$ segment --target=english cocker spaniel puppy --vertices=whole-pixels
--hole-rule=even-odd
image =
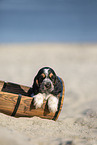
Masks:
[[[52,68],[48,67],[44,67],[42,68],[41,68],[37,74],[34,79],[34,82],[32,86],[33,91],[34,92],[30,95],[34,97],[34,105],[36,109],[39,108],[41,108],[43,104],[43,100],[47,100],[49,112],[53,112],[53,113],[57,111],[58,109],[58,103],[59,99],[58,98],[58,94],[61,93],[61,83],[58,77]]]

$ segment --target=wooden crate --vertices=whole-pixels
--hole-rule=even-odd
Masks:
[[[0,81],[0,112],[4,113],[11,116],[20,117],[30,117],[37,116],[43,118],[55,120],[57,120],[57,119],[59,115],[63,105],[64,95],[65,91],[64,84],[63,80],[60,77],[60,79],[62,86],[62,91],[59,98],[58,111],[54,113],[48,111],[48,109],[46,101],[44,101],[43,106],[41,108],[35,109],[35,106],[33,104],[33,97],[30,97],[29,95],[29,91],[31,88],[29,87],[17,84],[8,82]]]

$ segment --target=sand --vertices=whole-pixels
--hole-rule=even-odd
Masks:
[[[51,120],[43,119],[37,117],[27,118],[23,117],[17,118],[11,117],[4,114],[0,113],[0,145],[22,145],[20,144],[27,145],[97,145],[97,44],[56,44],[50,43],[52,44],[47,43],[43,44],[8,44],[4,45],[4,44],[0,45],[0,80],[8,81],[29,86],[31,86],[33,81],[34,77],[39,69],[44,66],[49,66],[53,68],[56,72],[58,76],[62,77],[65,83],[66,93],[65,92],[64,104],[60,116],[56,122]]]

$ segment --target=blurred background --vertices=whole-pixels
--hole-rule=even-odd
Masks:
[[[0,0],[0,68],[2,68],[0,71],[0,79],[8,81],[11,81],[26,84],[31,84],[34,77],[39,69],[44,66],[49,66],[55,69],[58,74],[63,77],[64,81],[65,79],[68,83],[68,74],[70,78],[70,76],[74,75],[73,78],[76,79],[75,73],[78,69],[76,62],[79,66],[79,71],[82,71],[81,65],[80,63],[87,61],[89,62],[89,57],[88,53],[89,48],[92,48],[93,53],[96,54],[93,48],[95,48],[94,44],[97,43],[97,0],[38,0]],[[92,44],[83,46],[82,44]],[[93,59],[93,57],[90,58]]]
[[[43,139],[43,143],[46,136],[50,140],[54,135],[60,138],[71,138],[75,140],[81,139],[81,137],[86,140],[86,144],[83,142],[85,145],[89,144],[94,145],[91,141],[91,144],[90,141],[97,138],[97,89],[97,0],[0,0],[0,80],[17,83],[28,86],[32,86],[32,83],[36,74],[41,67],[48,66],[52,67],[55,71],[57,75],[61,77],[64,81],[66,90],[63,108],[61,112],[59,124],[53,127],[46,126],[42,128],[43,134],[39,133],[42,124],[39,123],[39,127],[40,128],[36,129],[36,124],[34,127],[31,120],[32,130],[28,127],[27,131],[22,124],[15,123],[9,119],[9,124],[4,118],[2,122],[2,115],[1,117],[1,126],[8,126],[10,132],[9,133],[14,140],[13,130],[16,130],[15,125],[22,131],[22,134],[26,133],[29,137],[30,134],[32,139],[36,136],[36,141],[39,136]],[[2,129],[0,134],[3,141],[6,141],[6,136],[2,137]],[[75,121],[82,125],[75,126]],[[90,109],[90,120],[87,115]],[[83,120],[86,115],[87,122]],[[20,139],[25,142],[25,137]],[[62,128],[58,127],[63,124]],[[48,131],[45,129],[48,127]],[[14,137],[18,140],[18,137]],[[94,114],[94,119],[92,118]],[[78,118],[79,117],[83,118],[82,119]],[[35,129],[37,131],[35,134]],[[5,125],[2,123],[5,122]],[[20,131],[17,133],[20,134]],[[95,145],[97,144],[95,141]],[[94,123],[95,125],[91,124]]]
[[[19,43],[26,42],[64,42],[68,43],[73,42],[97,42],[97,0],[0,0],[0,43],[16,43],[21,42]]]
[[[25,84],[27,85],[32,84],[33,79],[39,69],[44,66],[49,66],[53,68],[57,73],[60,76],[66,81],[67,86],[71,84],[73,86],[75,82],[78,83],[78,80],[83,78],[83,82],[85,75],[89,82],[91,74],[87,77],[87,72],[90,70],[95,70],[92,73],[95,72],[96,67],[95,66],[97,63],[95,58],[96,56],[90,56],[91,52],[96,55],[95,50],[97,45],[93,45],[97,42],[97,0],[0,0],[0,68],[2,68],[0,71],[0,79],[3,80],[15,82]],[[91,61],[90,60],[94,62],[94,58],[96,63],[92,63],[90,67],[86,64]],[[82,73],[83,68],[84,69],[82,78],[78,78],[80,73],[82,76]],[[82,45],[84,44],[90,44],[88,45]],[[77,82],[75,81],[77,77]],[[90,83],[93,79],[92,77]],[[77,87],[79,84],[76,84]],[[90,53],[91,47],[92,49]]]

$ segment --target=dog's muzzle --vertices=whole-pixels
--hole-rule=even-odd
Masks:
[[[54,86],[51,80],[49,79],[44,79],[40,86],[40,91],[43,93],[47,93],[45,94],[50,93],[54,90]]]
[[[49,82],[47,82],[43,85],[48,89],[52,88],[51,87],[51,83]]]

